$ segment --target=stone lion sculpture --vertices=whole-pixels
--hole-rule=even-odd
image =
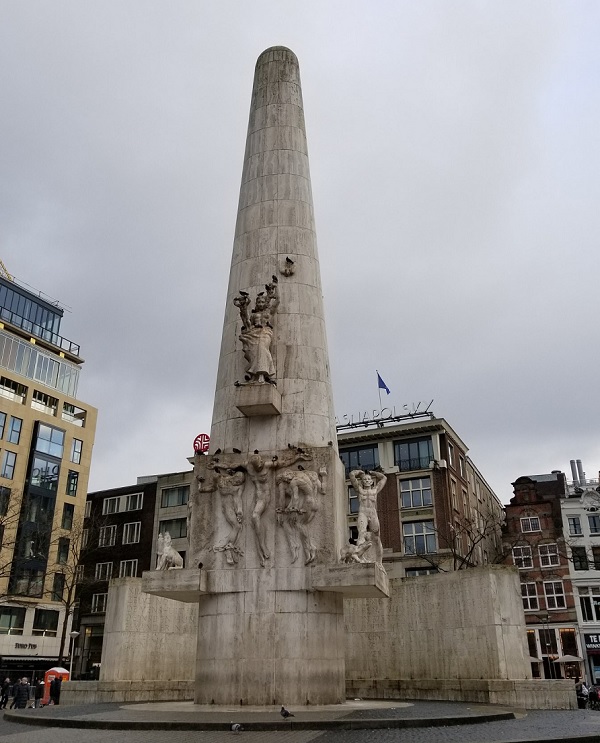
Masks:
[[[180,554],[176,551],[172,545],[172,540],[170,535],[167,531],[165,534],[159,534],[157,546],[157,563],[156,570],[164,570],[179,569],[183,568],[183,559]]]

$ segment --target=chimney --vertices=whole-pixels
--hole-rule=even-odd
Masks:
[[[578,473],[578,477],[580,486],[583,486],[585,483],[585,474],[583,470],[582,463],[581,459],[576,460],[576,461]]]
[[[570,460],[570,464],[572,475],[573,482],[574,486],[578,486],[579,485],[579,481],[577,473],[576,463],[575,460]]]

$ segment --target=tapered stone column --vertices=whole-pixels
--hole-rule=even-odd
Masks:
[[[262,53],[256,66],[216,388],[209,455],[196,455],[188,525],[190,570],[145,575],[145,591],[199,604],[196,688],[196,703],[237,704],[322,704],[342,702],[345,698],[343,596],[386,596],[386,577],[382,568],[373,564],[338,565],[339,552],[346,539],[347,494],[343,467],[338,454],[298,62],[291,50],[277,46]]]

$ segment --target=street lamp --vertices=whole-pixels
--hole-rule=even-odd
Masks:
[[[70,681],[72,677],[73,655],[74,649],[74,645],[76,638],[81,634],[77,631],[72,631],[70,634],[71,641],[70,646],[70,653],[69,676]]]

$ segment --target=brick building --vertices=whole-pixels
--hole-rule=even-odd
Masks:
[[[561,507],[568,494],[565,474],[557,470],[549,474],[522,476],[513,483],[514,495],[505,509],[506,519],[503,531],[504,561],[517,567],[520,575],[521,591],[527,627],[527,635],[534,677],[550,678],[575,677],[582,674],[579,662],[567,663],[558,662],[565,656],[581,657],[578,635],[577,620],[570,570],[569,554],[563,532]]]
[[[339,452],[348,476],[351,470],[381,468],[388,480],[379,496],[377,507],[381,528],[385,567],[391,577],[408,577],[484,564],[494,561],[501,548],[502,504],[468,455],[468,447],[446,421],[429,415],[406,416],[403,421],[364,421],[345,430],[341,426],[338,435]],[[351,540],[357,537],[358,498],[348,479],[348,535]]]

